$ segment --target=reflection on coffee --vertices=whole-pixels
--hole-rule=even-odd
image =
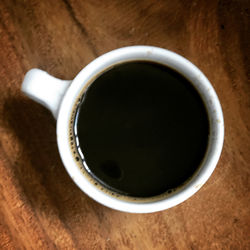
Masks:
[[[186,78],[169,68],[160,64],[146,61],[136,61],[116,65],[101,74],[88,88],[78,105],[74,123],[74,140],[79,145],[77,149],[83,165],[98,183],[112,191],[121,194],[136,197],[151,197],[179,187],[191,177],[198,168],[205,154],[208,142],[209,128],[208,116],[202,100],[196,90]]]

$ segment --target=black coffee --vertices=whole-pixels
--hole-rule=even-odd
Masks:
[[[138,197],[151,197],[179,187],[195,173],[205,154],[208,142],[209,126],[206,109],[200,97],[190,82],[178,73],[171,69],[159,64],[143,61],[137,61],[120,64],[113,67],[102,74],[91,84],[78,107],[74,126],[76,135],[78,136],[81,154],[90,171],[91,175],[100,183],[108,188],[121,194]]]

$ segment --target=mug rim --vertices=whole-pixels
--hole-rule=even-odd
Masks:
[[[57,124],[57,141],[60,155],[67,172],[79,188],[86,194],[98,202],[108,207],[121,211],[137,213],[146,213],[160,211],[174,206],[184,201],[190,197],[200,189],[202,185],[206,182],[214,170],[219,159],[223,147],[224,131],[224,123],[222,110],[217,96],[211,84],[202,72],[192,63],[183,57],[169,50],[151,46],[130,46],[113,50],[98,57],[81,70],[73,80],[63,99],[59,110]],[[68,134],[69,128],[69,124],[74,104],[80,93],[92,79],[101,72],[108,68],[112,65],[127,61],[132,61],[134,60],[154,61],[165,65],[173,69],[188,79],[196,89],[201,97],[207,110],[209,120],[210,128],[209,142],[207,148],[207,152],[199,169],[187,184],[185,184],[174,193],[167,196],[163,199],[154,201],[142,202],[135,202],[123,200],[112,196],[102,191],[93,184],[86,178],[77,165],[71,152]]]

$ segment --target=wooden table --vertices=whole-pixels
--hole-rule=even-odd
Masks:
[[[250,179],[250,108],[249,61],[250,7],[248,1],[219,1],[213,0],[207,1],[143,0],[139,1],[127,0],[114,1],[110,0],[61,0],[49,1],[1,0],[0,5],[0,249],[177,249],[250,249]],[[199,67],[211,81],[221,101],[225,120],[225,139],[224,148],[217,168],[209,180],[196,195],[178,206],[165,211],[149,214],[132,214],[115,211],[98,204],[79,190],[67,174],[61,162],[56,143],[55,121],[49,111],[22,95],[20,88],[24,75],[30,68],[37,67],[47,71],[54,76],[64,79],[71,79],[86,65],[99,55],[119,47],[138,44],[153,45],[172,50],[186,57]]]

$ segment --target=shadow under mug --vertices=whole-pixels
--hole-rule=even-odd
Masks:
[[[78,75],[71,81],[58,79],[39,69],[32,69],[26,74],[22,84],[22,91],[29,97],[35,101],[43,105],[50,110],[57,121],[57,139],[60,155],[64,165],[69,175],[79,188],[89,196],[98,202],[111,208],[122,211],[136,213],[147,213],[154,212],[170,208],[186,200],[199,190],[208,179],[214,170],[219,159],[222,150],[224,137],[224,125],[222,109],[217,96],[211,84],[201,71],[189,61],[176,53],[161,48],[149,46],[131,46],[114,50],[103,55],[94,60],[80,71]],[[198,170],[186,184],[176,190],[175,192],[146,200],[138,200],[122,199],[103,191],[95,185],[93,181],[81,171],[75,160],[70,147],[69,138],[69,125],[76,100],[92,79],[109,67],[123,62],[138,61],[138,60],[149,61],[162,64],[173,69],[190,81],[198,92],[205,105],[208,115],[210,130],[207,152]]]

